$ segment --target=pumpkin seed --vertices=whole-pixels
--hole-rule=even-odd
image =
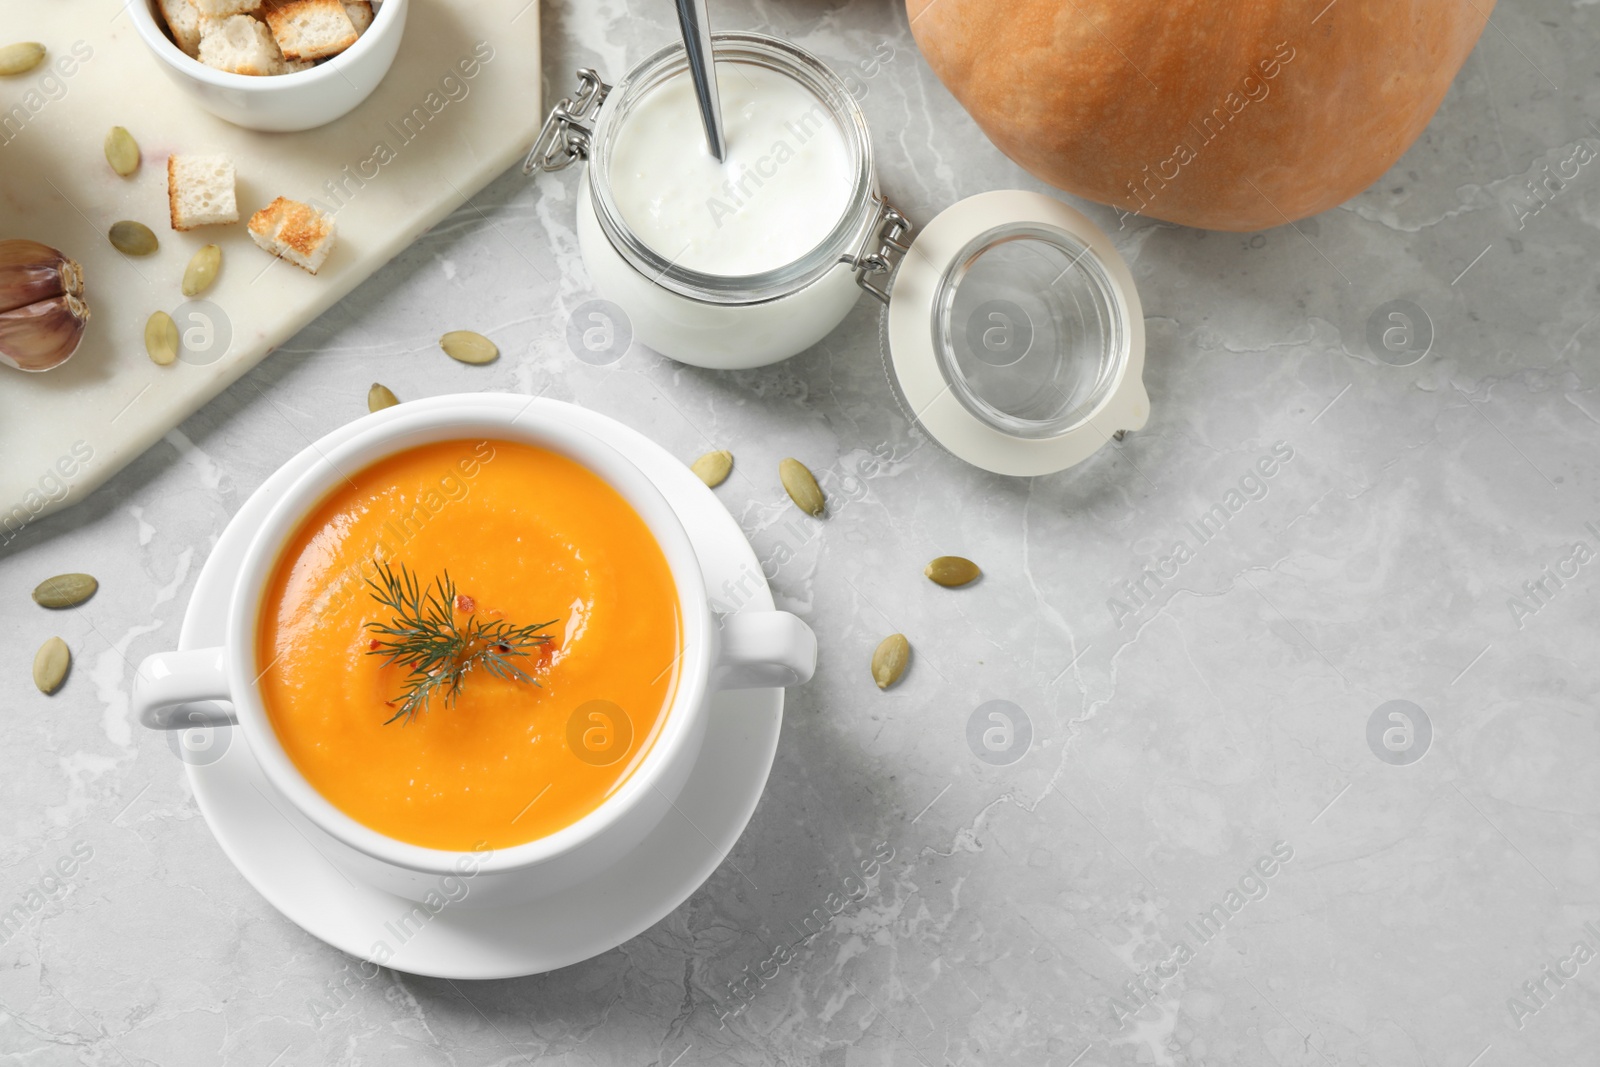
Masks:
[[[732,453],[725,450],[707,452],[695,460],[690,469],[709,487],[717,487],[729,476],[733,463]]]
[[[53,694],[63,684],[71,664],[71,653],[65,642],[58,637],[51,637],[40,648],[36,654],[33,665],[33,678],[38,689],[46,695]]]
[[[62,609],[74,607],[88,600],[98,589],[97,580],[90,575],[82,573],[66,573],[49,578],[39,584],[32,593],[33,600],[42,607],[53,609]]]
[[[871,668],[873,678],[880,689],[886,689],[895,684],[902,676],[909,660],[910,644],[903,634],[896,633],[887,637],[879,644],[872,657]]]
[[[446,333],[440,338],[440,345],[447,355],[460,362],[476,365],[486,364],[496,359],[499,354],[497,346],[487,337],[473,331],[459,330]]]
[[[120,251],[129,256],[144,256],[155,252],[159,246],[158,238],[150,228],[139,222],[128,220],[122,220],[113,224],[109,232],[110,241]]]
[[[0,47],[0,76],[13,76],[29,72],[43,60],[47,50],[42,44],[35,42],[20,42]]]
[[[794,458],[785,458],[779,465],[780,480],[791,499],[801,510],[813,516],[822,516],[826,505],[823,493],[809,469]]]
[[[113,126],[107,134],[104,143],[104,152],[108,163],[117,174],[124,177],[132,175],[139,166],[141,158],[139,146],[128,130],[120,126]]]
[[[147,321],[144,338],[147,352],[152,361],[161,366],[171,365],[177,358],[179,347],[179,336],[176,324],[170,315],[163,311],[157,311],[151,315]]]
[[[977,579],[981,574],[980,568],[970,560],[957,556],[941,556],[931,561],[925,568],[924,575],[937,584],[946,587],[957,587],[965,585]]]
[[[367,399],[369,412],[376,412],[383,409],[398,405],[400,402],[394,393],[387,387],[379,383],[373,383],[370,388]]]
[[[217,244],[208,244],[196,251],[186,267],[181,284],[182,294],[187,297],[194,297],[206,291],[213,283],[220,268],[223,253]]]

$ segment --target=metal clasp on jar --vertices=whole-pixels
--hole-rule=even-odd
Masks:
[[[858,254],[854,259],[857,285],[886,305],[890,302],[889,289],[894,271],[909,248],[909,243],[903,240],[914,228],[911,222],[885,198],[879,200],[879,222],[874,232],[878,245],[875,251]],[[880,274],[885,276],[883,283],[875,285],[871,279]]]
[[[573,96],[561,100],[550,112],[523,166],[523,174],[532,174],[536,169],[545,172],[560,171],[580,159],[587,159],[593,129],[582,124],[596,115],[611,89],[592,68],[578,70],[578,86]]]

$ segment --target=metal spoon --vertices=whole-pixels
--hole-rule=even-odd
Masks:
[[[725,143],[718,91],[714,70],[714,60],[706,0],[676,0],[679,21],[691,73],[705,129],[708,147],[712,156],[720,162],[725,159]]]

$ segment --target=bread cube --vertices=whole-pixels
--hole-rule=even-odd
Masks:
[[[170,155],[167,161],[169,213],[171,228],[182,232],[199,226],[235,223],[239,218],[235,193],[235,168],[226,156]]]
[[[279,197],[250,218],[248,228],[251,238],[263,249],[300,267],[315,275],[331,252],[335,242],[335,219],[301,202]]]
[[[357,40],[358,33],[341,0],[274,0],[264,10],[263,15],[284,57],[290,60],[315,60],[338,54]]]
[[[220,19],[202,19],[202,34],[198,58],[207,65],[227,72],[256,76],[272,75],[284,72],[284,58],[267,26],[248,15],[239,14]]]
[[[342,0],[345,11],[358,35],[364,33],[371,24],[374,17],[373,5],[366,0]]]
[[[187,0],[157,0],[159,11],[178,48],[192,57],[197,56],[201,39],[201,17],[197,9]]]

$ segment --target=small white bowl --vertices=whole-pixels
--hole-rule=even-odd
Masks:
[[[167,34],[154,0],[137,0],[129,6],[137,31],[169,77],[200,106],[227,121],[243,127],[268,131],[300,131],[324,125],[348,113],[370,95],[389,69],[398,50],[406,21],[408,0],[386,0],[376,9],[373,23],[348,50],[306,71],[272,76],[248,76],[217,70],[184,53]]]

